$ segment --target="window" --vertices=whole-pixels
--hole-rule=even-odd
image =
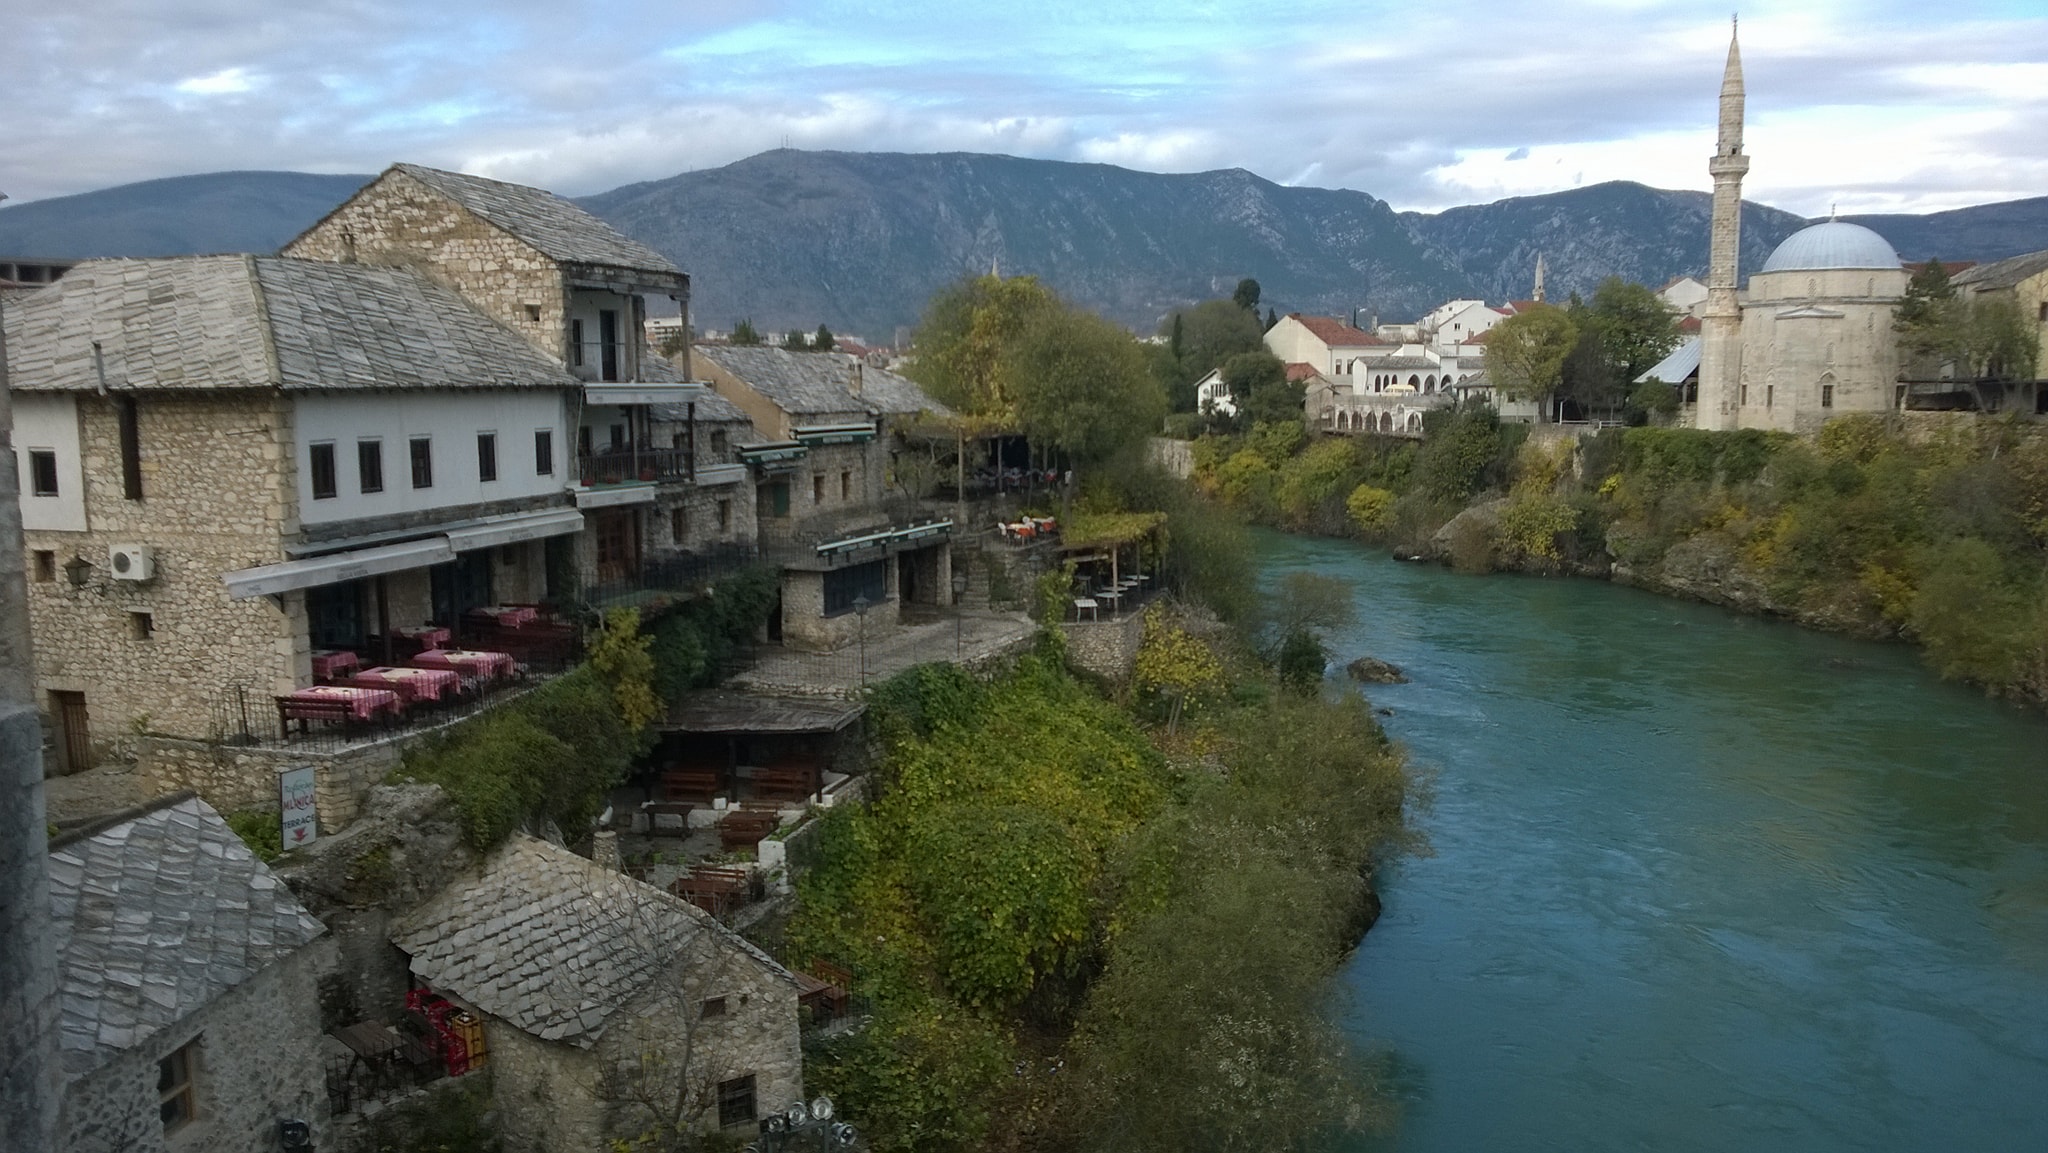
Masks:
[[[825,491],[823,474],[813,474],[813,496],[814,504],[822,504]]]
[[[824,617],[837,616],[855,610],[855,600],[863,598],[870,605],[879,605],[887,597],[887,574],[885,561],[874,561],[868,563],[826,572],[823,577]]]
[[[410,456],[411,484],[414,489],[423,489],[433,487],[431,437],[417,437],[410,440]]]
[[[752,1074],[720,1082],[718,1086],[718,1106],[720,1127],[727,1127],[749,1123],[756,1120],[755,1105],[755,1078]]]
[[[151,614],[147,612],[130,612],[128,616],[130,638],[134,640],[148,640],[153,634],[153,619]]]
[[[1769,408],[1773,405],[1775,385],[1766,385],[1765,407]]]
[[[485,483],[494,482],[497,478],[497,457],[495,432],[481,432],[477,435],[478,481]]]
[[[571,365],[575,367],[581,367],[584,363],[583,345],[584,341],[583,323],[581,319],[572,319],[570,323]]]
[[[790,487],[788,480],[776,480],[760,487],[757,491],[757,514],[762,517],[785,518],[789,516],[791,500]]]
[[[364,439],[358,441],[358,463],[359,491],[363,494],[382,493],[384,486],[382,463],[381,439]]]
[[[611,424],[609,428],[609,444],[611,452],[620,452],[625,450],[627,446],[626,428],[625,424]]]
[[[32,495],[39,497],[54,497],[59,496],[57,460],[55,451],[51,449],[32,449],[28,450]]]
[[[675,543],[679,544],[685,540],[688,534],[688,519],[687,510],[682,507],[677,507],[671,510],[671,531],[672,539]]]
[[[1749,390],[1747,383],[1740,386],[1739,399],[1739,404],[1747,406],[1749,402],[1748,398]]]
[[[731,499],[720,499],[717,503],[717,521],[719,530],[724,533],[730,529],[731,519]]]
[[[312,495],[315,500],[334,499],[337,495],[337,480],[334,442],[321,442],[310,445],[310,479]]]
[[[538,323],[541,318],[541,306],[537,304],[527,304],[523,306],[526,319],[529,323]]]
[[[537,476],[552,476],[554,472],[552,429],[541,429],[534,432],[535,471]]]
[[[33,554],[33,565],[34,579],[38,582],[50,582],[55,580],[56,569],[55,554],[54,550],[35,550]]]
[[[1820,403],[1821,408],[1832,408],[1834,400],[1834,384],[1823,384],[1821,388]]]
[[[703,999],[699,1018],[706,1019],[725,1016],[727,1011],[726,997],[720,996]]]
[[[710,449],[717,454],[724,454],[728,449],[728,434],[723,430],[714,430],[710,436]]]
[[[2038,318],[2041,323],[2048,324],[2048,302],[2043,302],[2038,307]]]
[[[139,500],[143,498],[142,477],[139,458],[139,431],[136,404],[133,398],[125,395],[116,398],[120,453],[123,479],[124,497],[130,500]]]
[[[196,1115],[193,1084],[196,1070],[198,1041],[194,1041],[182,1047],[160,1061],[158,1087],[161,1121],[167,1133],[175,1132],[194,1119]]]
[[[844,469],[840,475],[840,493],[842,501],[850,499],[851,494],[850,475],[850,471]]]

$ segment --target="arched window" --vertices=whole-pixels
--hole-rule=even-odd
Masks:
[[[1418,375],[1411,373],[1408,383],[1411,388],[1419,388],[1421,382]]]
[[[1380,430],[1383,432],[1389,432],[1393,431],[1393,417],[1391,412],[1384,412],[1380,414],[1379,423]]]
[[[1407,430],[1418,432],[1421,430],[1421,417],[1419,413],[1410,413],[1407,419]]]
[[[1820,378],[1819,389],[1819,406],[1824,409],[1830,409],[1834,408],[1835,386],[1835,380],[1832,372],[1824,375]]]
[[[1424,387],[1424,392],[1434,392],[1436,387],[1437,379],[1433,373],[1425,378]]]

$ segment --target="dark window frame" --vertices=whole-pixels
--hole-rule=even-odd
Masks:
[[[338,470],[334,441],[323,441],[309,444],[308,476],[312,500],[327,500],[338,498]]]
[[[115,398],[118,421],[119,447],[122,470],[124,498],[139,502],[144,497],[139,452],[139,421],[136,403],[132,396],[122,395]]]
[[[535,472],[536,476],[553,476],[555,471],[552,429],[537,429],[534,433]]]
[[[822,617],[838,617],[855,611],[854,601],[864,595],[871,606],[883,603],[887,597],[887,581],[889,560],[883,559],[826,571],[823,575]]]
[[[728,1012],[727,998],[724,995],[704,998],[701,1004],[699,1015],[700,1019],[708,1019],[724,1017]]]
[[[719,1126],[725,1128],[751,1123],[757,1121],[756,1080],[755,1075],[748,1074],[720,1082],[717,1087]]]
[[[432,436],[416,436],[409,439],[409,457],[412,488],[416,490],[433,488]]]
[[[358,485],[360,494],[367,495],[384,492],[384,480],[381,438],[360,438],[357,443]]]
[[[479,483],[494,483],[498,478],[497,441],[496,433],[492,431],[485,431],[477,433],[477,458]]]
[[[30,448],[27,452],[29,464],[31,495],[35,497],[60,497],[60,476],[56,451],[52,449]]]

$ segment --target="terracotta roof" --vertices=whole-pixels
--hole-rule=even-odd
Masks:
[[[1289,318],[1297,321],[1327,345],[1337,347],[1353,347],[1379,345],[1385,342],[1336,318],[1290,313]]]
[[[1285,378],[1292,383],[1308,379],[1320,372],[1314,365],[1306,362],[1288,362],[1285,367]]]
[[[1690,335],[1700,333],[1702,326],[1701,318],[1688,315],[1678,320],[1677,329],[1681,334]]]

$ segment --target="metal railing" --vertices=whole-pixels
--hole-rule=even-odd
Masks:
[[[675,448],[664,449],[649,447],[636,449],[625,447],[577,454],[579,475],[585,484],[612,484],[639,481],[686,479],[692,474],[692,455],[687,449]]]
[[[751,544],[737,543],[696,550],[677,551],[647,556],[629,572],[594,584],[585,591],[584,600],[594,609],[640,606],[660,597],[685,598],[699,595],[709,586],[724,577],[761,563],[763,552]]]

